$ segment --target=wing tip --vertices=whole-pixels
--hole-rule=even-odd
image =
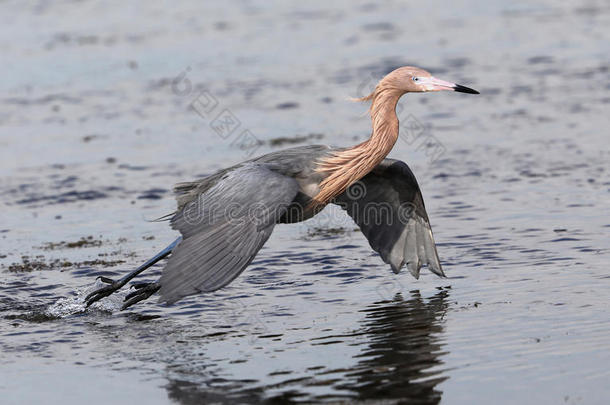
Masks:
[[[391,261],[390,264],[392,270],[395,274],[399,274],[401,270],[401,269],[404,265],[404,261],[402,261],[399,263],[395,263]]]
[[[178,301],[181,297],[176,297],[175,294],[169,294],[163,287],[163,283],[159,292],[159,296],[158,303],[167,305],[171,305]]]
[[[420,270],[422,266],[422,262],[418,260],[418,262],[413,262],[415,261],[409,262],[407,263],[407,267],[411,275],[417,280],[419,279],[420,275]]]
[[[437,258],[436,263],[433,264],[431,263],[428,264],[428,269],[439,277],[442,278],[447,278],[446,274],[444,272],[440,263]]]

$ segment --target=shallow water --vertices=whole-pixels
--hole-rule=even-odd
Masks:
[[[108,5],[103,3],[43,2],[26,9],[20,2],[3,3],[0,13],[0,48],[4,59],[0,103],[0,190],[3,205],[0,226],[0,392],[4,402],[125,403],[137,400],[152,403],[360,402],[365,403],[604,403],[610,393],[609,234],[610,191],[608,134],[610,9],[605,2],[459,2],[449,7],[439,1],[407,6],[397,2],[309,2],[295,6],[270,2]],[[421,66],[438,76],[481,90],[481,96],[457,94],[407,95],[400,104],[401,136],[391,156],[408,162],[420,181],[448,280],[424,272],[417,282],[405,271],[395,276],[341,211],[330,208],[305,224],[280,225],[252,265],[228,288],[166,307],[151,300],[124,312],[117,311],[127,290],[84,311],[81,300],[99,275],[119,277],[177,237],[167,224],[149,221],[173,210],[171,186],[255,155],[302,143],[353,144],[367,137],[370,126],[363,105],[346,102],[347,97],[363,95],[382,74],[405,63]],[[241,124],[233,133],[218,135],[210,125],[226,108]],[[188,107],[194,99],[213,101],[211,111]],[[155,280],[162,268],[156,265],[142,280]]]

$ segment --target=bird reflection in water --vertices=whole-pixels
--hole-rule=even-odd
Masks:
[[[442,290],[427,300],[422,299],[419,290],[414,290],[409,299],[403,299],[402,294],[396,294],[393,300],[375,303],[362,311],[367,314],[363,322],[368,337],[366,349],[356,357],[360,361],[354,366],[354,371],[347,374],[350,378],[346,384],[338,384],[337,388],[346,389],[355,393],[355,398],[362,400],[381,399],[393,399],[410,403],[440,403],[442,392],[435,387],[449,377],[443,375],[441,370],[444,343],[442,338],[444,315],[448,308],[448,290]]]
[[[364,347],[354,358],[355,364],[348,369],[332,370],[326,368],[304,378],[299,378],[280,384],[285,388],[284,393],[270,397],[264,386],[252,381],[217,381],[215,389],[209,390],[211,381],[201,384],[170,379],[167,389],[170,399],[183,404],[189,404],[209,402],[224,403],[283,403],[333,401],[353,403],[375,403],[380,400],[385,404],[435,404],[440,402],[442,393],[436,386],[448,378],[442,371],[443,357],[446,353],[443,349],[444,315],[449,307],[449,291],[444,289],[424,300],[418,290],[411,291],[408,300],[399,292],[392,299],[373,303],[360,311],[364,314],[361,327],[350,336]],[[330,395],[317,396],[314,388],[323,381],[335,376],[333,386],[335,393]],[[347,335],[344,344],[356,344]],[[220,384],[226,389],[217,389]]]

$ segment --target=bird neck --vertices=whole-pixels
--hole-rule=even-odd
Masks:
[[[344,192],[348,187],[366,175],[386,157],[393,147],[398,137],[399,129],[399,123],[396,113],[397,102],[404,92],[394,88],[379,85],[372,94],[360,100],[372,100],[370,111],[373,129],[372,133],[369,139],[355,146],[334,152],[333,154],[319,161],[316,171],[327,174],[326,178],[320,183],[318,194],[313,198],[312,205],[323,205],[329,202],[333,198]]]
[[[373,130],[370,138],[362,143],[349,149],[357,149],[364,154],[374,157],[378,160],[375,166],[383,160],[391,150],[396,142],[399,132],[399,122],[396,113],[397,104],[399,99],[404,93],[391,89],[382,89],[377,90],[373,95],[370,113]]]

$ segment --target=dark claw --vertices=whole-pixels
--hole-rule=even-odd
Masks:
[[[88,307],[95,302],[110,295],[118,290],[139,274],[156,263],[170,255],[183,238],[179,236],[174,242],[143,264],[117,281],[111,279],[106,277],[98,277],[102,282],[109,285],[100,288],[92,292],[85,298],[86,306]],[[136,293],[138,297],[130,295],[130,299],[134,299],[134,303],[127,303],[122,307],[124,309],[136,302],[147,298],[159,289],[159,287],[149,290],[146,284],[141,284],[141,283],[136,286],[140,287]],[[140,293],[143,297],[136,300],[139,296]]]
[[[150,285],[152,283],[133,283],[131,286],[132,289],[139,290]],[[126,299],[133,295],[134,294],[138,292],[136,291],[129,293],[126,298]]]
[[[109,278],[105,277],[98,277],[101,281],[109,285],[105,286],[93,291],[85,297],[86,307],[88,307],[99,300],[108,296],[112,294],[124,286],[126,282],[120,281],[115,281]]]
[[[145,300],[158,291],[161,287],[159,283],[142,283],[134,285],[135,291],[131,292],[125,297],[125,301],[122,307],[121,306],[121,311],[124,310],[138,302]]]

